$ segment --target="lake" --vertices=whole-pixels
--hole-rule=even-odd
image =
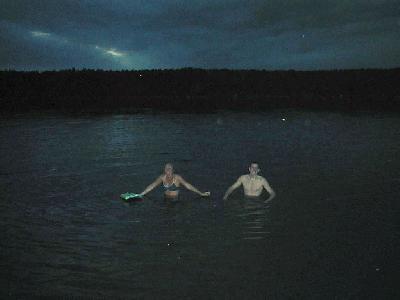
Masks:
[[[1,298],[28,299],[35,296],[99,298],[208,299],[394,299],[400,296],[396,276],[399,260],[399,206],[397,197],[400,191],[400,118],[397,114],[345,113],[298,111],[277,111],[261,113],[238,113],[223,111],[213,114],[164,114],[96,115],[24,114],[0,119],[0,219],[2,231],[1,245]],[[177,173],[202,191],[211,191],[211,198],[202,198],[188,191],[183,191],[178,201],[165,201],[159,187],[142,201],[127,203],[118,198],[122,192],[140,192],[159,175],[168,161],[173,163]],[[236,190],[226,202],[222,200],[223,193],[239,176],[248,172],[248,164],[255,160],[278,196],[267,205],[261,200],[244,199],[242,189]]]

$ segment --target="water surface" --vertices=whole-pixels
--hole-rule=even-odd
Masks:
[[[0,120],[0,218],[2,237],[0,241],[2,262],[1,297],[63,296],[172,299],[181,298],[272,299],[303,298],[395,298],[399,296],[394,275],[397,269],[399,245],[398,218],[400,119],[395,115],[321,113],[287,111],[256,114],[222,112],[215,114],[150,114],[98,116],[22,115]],[[160,174],[165,162],[173,162],[178,173],[202,191],[211,190],[211,198],[201,198],[185,190],[177,202],[164,201],[161,189],[156,189],[143,202],[125,203],[117,197],[124,192],[139,192]],[[225,204],[221,199],[224,192],[240,175],[246,173],[249,162],[259,161],[262,172],[277,193],[277,198],[268,205],[261,200],[250,200],[243,198],[241,189],[234,193]]]

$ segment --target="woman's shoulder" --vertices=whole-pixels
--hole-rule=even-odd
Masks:
[[[183,179],[181,175],[177,174],[174,174],[174,179],[179,181]]]

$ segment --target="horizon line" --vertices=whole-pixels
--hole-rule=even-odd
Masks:
[[[384,71],[395,70],[399,70],[400,66],[397,67],[385,68],[384,67],[380,68],[375,67],[367,68],[347,68],[325,69],[306,70],[302,69],[285,69],[245,68],[240,69],[232,68],[208,68],[192,67],[170,68],[129,69],[112,69],[90,68],[76,68],[76,67],[61,69],[47,69],[41,70],[37,69],[23,70],[18,70],[9,68],[7,69],[0,69],[0,72],[9,72],[30,73],[34,72],[38,73],[53,72],[59,72],[72,71],[79,72],[84,71],[107,72],[135,72],[158,71],[176,71],[189,70],[212,71],[232,71],[236,72],[241,71],[273,72],[324,72],[351,71],[362,71],[377,70]]]

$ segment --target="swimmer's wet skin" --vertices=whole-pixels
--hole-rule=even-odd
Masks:
[[[257,175],[260,170],[258,163],[252,162],[249,167],[249,174],[244,175],[240,176],[234,184],[228,188],[223,198],[225,201],[233,191],[242,185],[243,187],[245,196],[250,197],[256,197],[260,196],[264,188],[269,194],[269,198],[263,202],[267,203],[273,199],[276,195],[275,191],[271,187],[268,182],[264,177]]]
[[[164,195],[167,197],[177,197],[179,193],[180,185],[183,185],[187,189],[191,191],[196,193],[201,196],[210,196],[210,192],[202,192],[197,189],[192,185],[186,181],[179,175],[174,173],[174,169],[172,163],[167,163],[164,168],[164,173],[160,175],[157,179],[148,186],[145,189],[140,195],[144,196],[158,186],[162,184],[164,188]]]
[[[168,199],[169,198],[177,198],[179,194],[179,186],[176,181],[176,176],[173,176],[173,178],[172,183],[168,183],[165,181],[164,180],[162,186],[164,189],[164,197]]]

